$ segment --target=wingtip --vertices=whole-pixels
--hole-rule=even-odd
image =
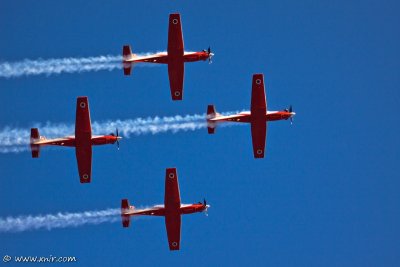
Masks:
[[[177,242],[170,242],[169,245],[170,251],[176,251],[180,250],[180,244]]]
[[[259,78],[263,79],[264,78],[264,74],[262,73],[255,73],[257,74],[253,74],[253,79],[256,79],[258,78],[261,79]]]
[[[91,175],[84,174],[80,176],[80,183],[90,183],[91,181]]]

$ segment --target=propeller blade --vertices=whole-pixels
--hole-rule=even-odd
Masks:
[[[116,139],[117,146],[118,151],[120,149],[119,136],[119,132],[117,127],[116,129],[116,133],[117,141]]]
[[[292,105],[289,106],[289,111],[291,114],[290,118],[291,126],[293,123],[293,115],[295,114],[292,114],[293,110]]]
[[[208,209],[206,200],[204,197],[203,201],[205,209],[204,212],[205,216],[208,216]]]
[[[213,56],[210,46],[209,46],[207,50],[208,56],[208,60],[210,65],[212,62],[212,56]]]

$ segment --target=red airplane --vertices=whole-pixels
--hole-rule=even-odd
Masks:
[[[217,113],[214,105],[208,105],[207,112],[208,133],[213,134],[218,123],[223,122],[236,122],[251,123],[251,129],[253,148],[253,153],[255,158],[263,158],[264,154],[266,139],[267,125],[267,121],[284,120],[290,119],[292,123],[293,117],[296,113],[292,111],[292,106],[287,109],[280,111],[267,111],[267,104],[266,100],[263,74],[254,74],[252,82],[252,91],[250,112],[242,112],[237,114],[226,116]]]
[[[206,50],[198,52],[184,52],[184,46],[180,14],[170,14],[169,19],[168,44],[167,53],[159,53],[147,56],[138,56],[132,53],[131,47],[128,45],[123,46],[123,61],[124,75],[130,75],[132,67],[132,64],[142,62],[164,64],[168,64],[168,71],[172,100],[182,100],[183,91],[184,69],[184,63],[198,61],[208,59],[211,64],[211,59],[214,54],[211,51],[210,47]]]
[[[177,172],[176,168],[166,168],[165,185],[165,190],[164,205],[157,205],[153,207],[144,209],[137,209],[133,206],[130,206],[128,199],[123,199],[121,203],[121,214],[123,227],[129,227],[130,223],[130,216],[140,216],[144,215],[153,216],[164,216],[169,245],[170,250],[180,250],[181,224],[181,215],[199,212],[207,212],[207,210],[210,206],[206,204],[206,199],[203,203],[199,202],[194,204],[181,204],[180,195]]]
[[[30,145],[32,153],[32,158],[38,158],[40,153],[40,147],[49,145],[56,146],[76,147],[76,156],[78,165],[78,169],[81,183],[90,183],[92,175],[92,146],[97,145],[113,144],[116,142],[119,149],[119,139],[121,139],[118,134],[118,130],[116,130],[116,135],[112,134],[108,135],[100,135],[96,136],[92,135],[88,98],[86,97],[78,97],[77,100],[76,113],[75,136],[70,136],[53,139],[46,139],[46,137],[39,135],[39,130],[36,128],[32,128],[31,131]]]

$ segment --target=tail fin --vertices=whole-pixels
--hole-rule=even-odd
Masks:
[[[209,121],[209,119],[215,118],[217,114],[216,110],[214,105],[208,105],[207,110],[207,120],[208,132],[209,134],[213,134],[215,133],[216,123],[214,122]]]
[[[30,143],[31,150],[32,154],[32,158],[39,158],[40,152],[40,145],[33,144],[35,143],[33,142],[39,139],[40,139],[39,130],[36,128],[31,128]]]
[[[121,215],[122,223],[123,227],[129,227],[130,223],[130,215],[123,214],[130,209],[130,207],[128,199],[122,199],[121,204]]]
[[[132,55],[132,51],[130,46],[128,45],[124,45],[123,48],[123,63],[124,75],[131,75],[132,63],[130,62],[125,61],[131,59]]]

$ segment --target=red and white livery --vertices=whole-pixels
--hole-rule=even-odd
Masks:
[[[210,63],[213,55],[210,48],[199,52],[185,52],[182,31],[181,19],[180,14],[170,14],[169,19],[168,42],[167,53],[161,53],[145,56],[140,56],[133,54],[130,45],[123,45],[123,63],[124,75],[131,75],[132,64],[143,62],[147,63],[168,64],[168,71],[170,86],[172,100],[182,100],[183,94],[184,68],[184,62],[191,62],[203,60],[204,61],[208,59]]]
[[[165,188],[164,205],[157,205],[150,208],[142,209],[138,209],[130,205],[128,199],[123,199],[121,202],[121,214],[123,227],[129,227],[130,223],[130,216],[164,216],[169,246],[170,250],[180,250],[181,230],[181,215],[199,212],[206,212],[210,206],[206,204],[206,201],[193,204],[181,204],[180,194],[178,181],[178,177],[176,168],[167,168],[165,178]]]
[[[81,183],[90,183],[92,176],[92,146],[98,145],[113,144],[117,142],[119,148],[119,139],[122,139],[118,135],[118,129],[116,135],[112,134],[108,135],[92,135],[88,97],[77,97],[76,113],[75,136],[69,136],[53,139],[46,139],[46,137],[39,135],[39,131],[36,127],[31,129],[30,145],[32,153],[32,158],[38,158],[40,154],[40,147],[45,146],[58,146],[75,147],[79,174]]]
[[[218,123],[226,122],[249,123],[251,124],[251,131],[253,147],[253,153],[255,158],[264,158],[266,138],[267,128],[267,121],[285,120],[289,119],[292,121],[293,117],[296,113],[292,111],[292,107],[290,105],[289,109],[285,109],[281,111],[267,111],[267,103],[265,93],[264,78],[264,74],[254,74],[252,81],[252,91],[250,111],[242,112],[237,114],[226,116],[217,113],[214,105],[208,105],[207,112],[208,133],[213,134]]]

